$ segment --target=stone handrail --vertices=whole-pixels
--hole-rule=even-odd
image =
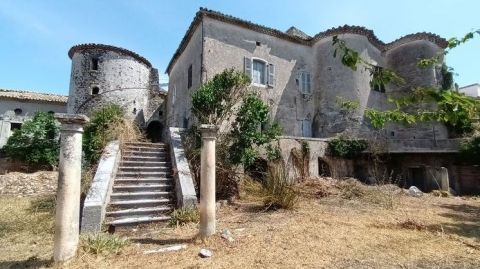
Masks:
[[[170,127],[168,136],[172,166],[174,171],[175,187],[176,196],[177,200],[177,206],[182,207],[187,207],[196,206],[197,202],[197,198],[194,184],[192,175],[190,171],[189,165],[185,155],[182,142],[181,135],[182,128]]]
[[[92,183],[84,202],[81,224],[81,233],[97,232],[101,232],[101,225],[105,217],[106,209],[109,202],[113,183],[121,157],[120,145],[119,141],[111,141],[105,148],[100,160]]]

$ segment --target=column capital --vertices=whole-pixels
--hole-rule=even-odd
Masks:
[[[70,125],[68,124],[75,125],[84,125],[84,124],[89,122],[90,120],[86,115],[80,114],[57,113],[56,113],[55,112],[54,117],[63,125]]]
[[[210,124],[202,124],[199,126],[199,130],[203,139],[204,138],[216,139],[218,128],[216,125]]]

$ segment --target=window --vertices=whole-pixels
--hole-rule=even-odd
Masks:
[[[263,60],[255,58],[252,59],[245,56],[244,61],[244,70],[245,74],[251,78],[253,84],[259,85],[263,85],[271,87],[274,87],[276,82],[275,73],[275,67],[274,65]]]
[[[256,41],[256,46],[261,46],[261,42],[260,41]]]
[[[98,59],[96,58],[92,58],[91,63],[91,70],[98,70]]]
[[[301,71],[300,73],[299,71],[296,81],[297,86],[301,93],[306,94],[311,94],[311,75],[310,73],[305,71]]]
[[[381,80],[383,69],[383,67],[377,66],[375,66],[373,72],[372,76],[373,76],[372,80],[370,83],[371,89],[378,92],[385,93],[385,86],[382,80]],[[378,79],[373,79],[376,77]]]
[[[311,120],[307,119],[304,119],[302,122],[302,136],[305,137],[312,137],[312,124]]]
[[[252,77],[252,82],[258,84],[265,85],[266,83],[265,72],[266,74],[266,66],[265,62],[258,60],[253,60]]]
[[[192,69],[192,65],[190,65],[188,69],[188,85],[187,87],[188,89],[191,88],[192,84],[192,76],[193,74]]]
[[[18,108],[14,109],[15,116],[16,115],[21,115],[23,112],[23,110],[19,108]]]
[[[10,126],[10,130],[12,131],[16,130],[21,129],[22,125],[22,123],[16,123],[12,122]]]
[[[92,88],[92,95],[98,95],[100,91],[98,87],[96,87],[96,86]]]

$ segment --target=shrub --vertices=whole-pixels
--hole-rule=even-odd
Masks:
[[[111,141],[116,140],[126,141],[137,140],[141,138],[141,132],[137,125],[130,120],[124,118],[125,114],[124,110],[119,105],[111,104],[100,108],[94,112],[90,122],[85,127],[83,138],[83,147],[85,155],[85,159],[88,165],[92,165],[97,163],[105,146]]]
[[[175,209],[171,214],[171,218],[169,222],[169,226],[180,226],[184,225],[188,223],[198,223],[200,218],[199,213],[197,208],[193,207],[187,207],[183,208]]]
[[[25,122],[21,129],[15,131],[12,136],[8,139],[7,143],[3,148],[7,156],[11,157],[12,159],[28,163],[29,164],[41,168],[47,167],[54,168],[58,165],[59,149],[59,125],[55,120],[52,114],[44,112],[36,112],[32,119]]]
[[[293,209],[298,202],[298,193],[288,181],[286,177],[284,167],[278,164],[272,164],[268,169],[266,179],[263,184],[262,193],[264,197],[264,203],[267,209]]]
[[[329,148],[331,156],[341,157],[351,159],[358,157],[362,152],[362,151],[366,150],[368,146],[367,142],[363,140],[349,139],[343,136],[328,141]]]
[[[111,253],[118,254],[122,249],[130,244],[130,242],[127,238],[123,238],[115,235],[100,233],[99,234],[86,236],[83,241],[83,250],[86,252],[97,255],[102,254],[109,254]]]
[[[463,162],[476,165],[480,164],[480,136],[476,136],[472,138],[461,144],[459,154],[460,152],[460,158]]]

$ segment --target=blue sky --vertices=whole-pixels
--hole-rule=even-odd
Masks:
[[[41,0],[0,0],[0,88],[21,89],[64,94],[68,94],[70,71],[70,60],[66,54],[71,46],[81,43],[102,43],[123,47],[134,51],[146,57],[162,74],[199,7],[205,7],[284,31],[293,25],[311,35],[332,27],[347,24],[364,26],[373,30],[382,41],[389,42],[407,34],[424,31],[436,33],[446,38],[462,36],[466,32],[480,28],[478,17],[480,9],[480,1],[472,0],[446,1],[442,0],[428,1],[412,0],[380,1],[375,0],[311,1],[224,0],[194,1],[117,0],[113,1],[93,0]],[[480,61],[480,37],[453,51],[448,57],[448,64],[454,67],[459,76],[455,78],[460,86],[480,82],[480,72],[478,68]],[[169,79],[164,75],[161,82],[165,82]]]

